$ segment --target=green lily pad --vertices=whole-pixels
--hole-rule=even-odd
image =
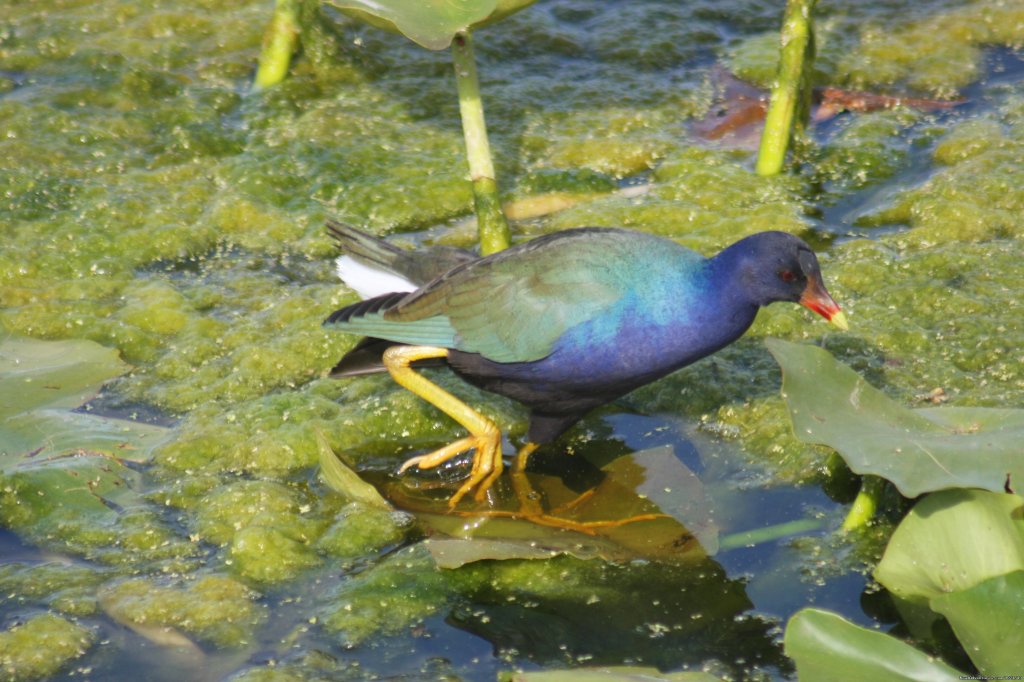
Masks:
[[[45,341],[26,339],[6,339],[0,345],[0,473],[65,455],[108,454],[123,460],[141,461],[147,459],[151,450],[166,438],[167,429],[125,420],[111,419],[69,411],[80,406],[96,395],[104,383],[126,372],[130,367],[120,359],[116,351],[87,340]]]
[[[532,4],[537,0],[422,0],[415,2],[404,0],[330,0],[330,4],[374,26],[396,33],[400,33],[427,49],[440,50],[448,47],[456,33],[492,23]]]
[[[958,671],[903,642],[889,635],[854,625],[836,614],[818,609],[803,609],[792,617],[787,626],[784,641],[785,652],[796,662],[799,680],[806,682],[844,680],[844,682],[874,682],[878,680],[931,682],[958,681],[964,678]]]
[[[113,351],[90,341],[43,341],[24,339],[8,339],[0,343],[0,479],[4,487],[0,499],[0,520],[32,537],[63,537],[70,533],[96,533],[96,543],[108,542],[101,529],[115,527],[120,512],[130,505],[144,504],[140,494],[142,477],[128,464],[148,460],[154,449],[168,439],[170,430],[141,423],[69,411],[92,398],[106,382],[129,369]]]
[[[991,578],[965,590],[939,596],[931,600],[931,607],[946,617],[965,650],[983,675],[996,676],[1012,671],[1024,669],[1024,570]]]
[[[771,339],[765,342],[783,370],[783,395],[788,405],[796,436],[805,442],[826,445],[835,449],[855,473],[876,475],[891,481],[907,498],[947,488],[981,488],[995,492],[1004,491],[1007,481],[1024,480],[1024,410],[985,408],[936,408],[912,410],[899,405],[821,348]]]
[[[975,490],[949,490],[927,496],[915,506],[895,531],[875,572],[876,579],[893,593],[912,602],[923,603],[948,593],[969,589],[988,579],[1024,569],[1024,498],[1014,495]]]
[[[130,367],[120,359],[117,351],[86,340],[44,341],[29,339],[8,338],[0,342],[0,420],[44,405],[53,408],[75,408],[93,396],[104,382],[127,371]]]

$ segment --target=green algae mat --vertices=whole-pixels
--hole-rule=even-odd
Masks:
[[[957,103],[945,109],[901,107],[821,118],[802,162],[774,179],[755,176],[747,121],[718,140],[701,137],[701,125],[726,107],[726,72],[759,89],[774,79],[781,6],[746,1],[669,3],[544,0],[474,33],[493,154],[516,240],[581,225],[622,226],[664,235],[706,254],[758,230],[781,229],[804,236],[819,251],[830,289],[850,317],[851,331],[838,334],[795,306],[771,306],[742,341],[593,415],[530,463],[529,485],[559,515],[582,523],[649,514],[657,518],[591,533],[537,526],[503,513],[514,484],[499,481],[494,505],[463,516],[445,513],[443,499],[464,471],[395,474],[402,461],[460,437],[459,427],[382,375],[333,380],[328,371],[357,339],[323,330],[321,319],[357,297],[337,281],[323,221],[332,216],[409,247],[425,243],[472,247],[476,227],[449,53],[430,51],[311,0],[300,4],[302,50],[281,84],[255,93],[250,85],[272,2],[43,0],[6,6],[0,37],[0,678],[124,680],[144,665],[153,680],[576,679],[934,679],[1021,674],[1020,410],[1024,407],[1022,220],[1024,210],[1024,9],[1019,2],[971,1],[818,3],[815,85]],[[430,378],[483,409],[516,443],[525,435],[526,413],[437,369]],[[878,493],[874,522],[849,534],[839,530],[864,476]]]

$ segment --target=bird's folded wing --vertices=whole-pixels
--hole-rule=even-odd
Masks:
[[[350,333],[407,344],[455,348],[457,333],[447,318],[443,316],[434,316],[424,319],[398,322],[386,319],[382,313],[376,312],[337,321],[327,320],[325,326]]]
[[[525,362],[538,360],[550,354],[557,340],[569,330],[601,314],[621,299],[625,292],[622,279],[615,270],[615,245],[567,240],[541,242],[534,249],[514,251],[458,267],[402,300],[381,314],[383,321],[405,326],[429,325],[439,331],[445,320],[454,334],[450,348],[476,353],[496,362]]]

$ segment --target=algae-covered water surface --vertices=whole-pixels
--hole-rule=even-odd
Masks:
[[[1022,230],[1024,192],[1024,4],[1004,0],[820,3],[815,81],[823,85],[955,104],[842,113],[817,124],[802,163],[773,178],[755,176],[747,129],[708,139],[700,126],[720,110],[726,73],[762,88],[774,78],[782,3],[545,0],[475,35],[491,144],[517,241],[577,225],[620,226],[661,234],[708,255],[756,230],[777,229],[799,234],[817,247],[831,292],[849,314],[852,329],[840,334],[795,305],[775,304],[735,345],[592,414],[532,462],[528,481],[550,504],[595,520],[656,509],[669,515],[588,535],[483,514],[449,515],[439,503],[466,470],[395,474],[400,462],[461,437],[460,427],[382,375],[332,380],[327,372],[358,339],[320,327],[325,316],[358,296],[336,280],[324,219],[335,217],[401,244],[473,245],[472,205],[450,59],[308,1],[302,8],[302,50],[283,84],[253,92],[251,79],[272,3],[246,0],[51,0],[8,4],[0,21],[0,672],[5,679],[180,680],[494,679],[496,675],[625,665],[705,672],[719,679],[789,679],[796,673],[781,644],[785,620],[807,604],[827,607],[862,625],[901,632],[905,624],[870,574],[899,514],[899,503],[856,537],[837,532],[858,485],[829,449],[803,443],[793,432],[766,336],[820,344],[902,405],[1024,407]],[[429,376],[491,415],[517,444],[526,428],[526,411],[435,368]],[[384,496],[339,484],[321,472],[334,456]],[[964,670],[964,652],[948,647],[937,652]]]

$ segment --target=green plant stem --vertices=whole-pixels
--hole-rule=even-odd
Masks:
[[[841,527],[842,531],[849,532],[865,527],[875,515],[884,484],[883,479],[875,476],[864,476],[861,489],[854,501]]]
[[[801,137],[809,119],[811,90],[810,79],[814,55],[814,36],[811,16],[816,0],[788,0],[781,35],[781,50],[778,74],[773,88],[761,140],[756,169],[759,175],[774,175],[781,171],[791,139]]]
[[[254,84],[255,89],[261,89],[273,86],[283,81],[287,74],[292,56],[296,50],[300,32],[298,18],[299,0],[276,0],[274,13],[264,35],[262,48]]]
[[[471,34],[467,31],[456,34],[452,44],[453,57],[462,123],[474,196],[475,211],[477,215],[481,256],[508,248],[510,241],[510,233],[507,221],[501,209],[480,94]]]
[[[789,536],[816,530],[822,527],[823,522],[816,519],[800,519],[763,528],[735,533],[722,537],[719,542],[719,550],[728,550],[760,544],[780,539]]]

